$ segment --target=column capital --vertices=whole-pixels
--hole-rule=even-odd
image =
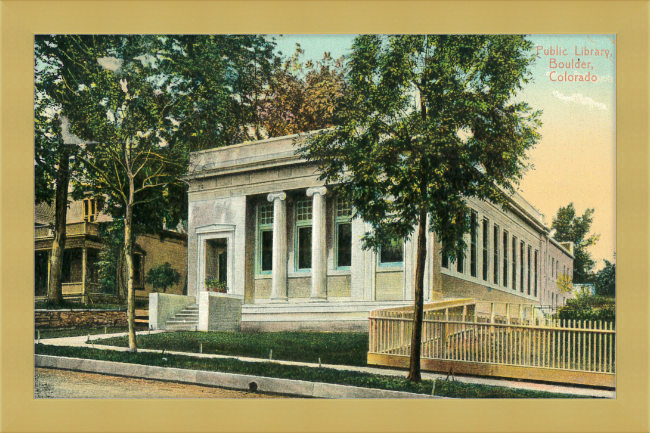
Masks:
[[[277,193],[272,193],[268,194],[267,198],[269,202],[272,202],[277,199],[282,200],[286,200],[286,193],[284,192],[275,192]]]
[[[327,194],[327,189],[324,185],[319,187],[313,187],[307,188],[306,193],[307,196],[312,196],[316,194],[319,194],[323,196]]]

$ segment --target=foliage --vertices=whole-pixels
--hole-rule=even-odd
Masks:
[[[565,207],[561,207],[558,211],[552,222],[551,228],[555,230],[554,238],[560,242],[572,242],[574,246],[573,279],[574,283],[586,283],[591,282],[592,276],[592,270],[595,263],[587,249],[595,244],[600,238],[600,234],[595,234],[589,235],[589,233],[593,219],[594,209],[586,209],[582,216],[576,216],[576,211],[572,202]]]
[[[598,271],[595,278],[595,286],[597,295],[607,297],[614,297],[616,294],[616,264],[605,260],[605,264],[604,268]]]
[[[556,314],[559,319],[575,320],[614,321],[616,314],[615,302],[613,298],[608,298],[596,295],[597,296],[584,296],[574,299],[568,299],[565,306],[561,307]]]
[[[115,294],[125,299],[125,293],[120,292],[124,290],[123,275],[124,272],[123,267],[124,262],[123,257],[124,228],[122,219],[116,219],[110,222],[105,222],[99,223],[100,236],[102,240],[102,246],[99,252],[96,264],[98,271],[98,283],[103,293]]]
[[[378,250],[383,242],[411,236],[419,224],[415,293],[415,309],[410,376],[419,381],[419,357],[424,266],[426,261],[425,220],[450,259],[465,252],[464,234],[469,231],[469,210],[465,200],[471,197],[503,204],[507,202],[506,193],[514,191],[514,185],[526,170],[526,153],[539,140],[540,112],[533,111],[526,103],[514,101],[513,97],[530,79],[530,67],[535,59],[531,42],[519,35],[363,35],[355,39],[348,65],[348,84],[343,105],[336,114],[338,126],[310,136],[300,152],[306,159],[316,162],[326,183],[336,185],[338,193],[351,199],[356,215],[371,225],[373,231],[363,236],[363,247]]]
[[[576,398],[581,396],[517,389],[438,380],[434,381],[428,380],[416,384],[397,377],[354,371],[286,365],[274,363],[249,362],[226,358],[215,359],[195,358],[186,356],[167,354],[163,357],[158,353],[131,353],[119,351],[93,349],[82,347],[67,347],[36,344],[34,353],[48,355],[131,363],[135,364],[208,371],[217,371],[231,373],[317,382],[417,393],[431,395],[434,388],[437,396],[457,398]]]
[[[565,273],[563,273],[558,276],[556,283],[556,286],[561,293],[572,293],[573,289],[573,286],[571,276]]]
[[[38,61],[50,71],[48,93],[54,95],[70,122],[70,131],[82,140],[77,147],[77,158],[84,176],[79,181],[79,193],[89,190],[106,197],[107,213],[124,223],[124,255],[128,278],[129,322],[133,329],[133,238],[143,230],[159,230],[165,225],[173,227],[182,215],[186,186],[179,180],[187,169],[189,151],[203,148],[229,144],[249,137],[248,123],[255,120],[257,114],[255,101],[264,82],[263,75],[269,75],[273,44],[258,36],[192,35],[188,36],[142,35],[49,35],[39,37],[38,43],[43,49]],[[131,350],[135,350],[135,334],[131,332]]]
[[[180,282],[181,274],[173,268],[169,262],[166,262],[158,266],[149,270],[146,277],[145,282],[152,285],[155,291],[161,290],[164,294],[168,288]]]
[[[227,286],[226,282],[220,281],[218,278],[214,277],[209,277],[205,279],[205,284],[208,289],[212,291],[223,293],[227,293]]]
[[[520,36],[443,35],[391,36],[365,35],[355,40],[348,70],[349,86],[344,106],[339,114],[341,124],[333,129],[316,134],[302,150],[304,156],[319,163],[323,180],[340,186],[339,190],[352,198],[357,214],[370,223],[374,231],[363,238],[365,247],[379,247],[382,239],[409,236],[418,222],[419,209],[422,205],[430,215],[430,226],[451,256],[465,249],[463,234],[469,230],[468,210],[464,199],[471,196],[504,203],[502,188],[512,191],[514,181],[521,177],[525,168],[526,153],[538,140],[539,112],[532,112],[526,103],[512,101],[511,96],[530,80],[528,69],[535,57],[529,50],[532,44]]]
[[[310,61],[304,64],[300,62],[300,57],[304,52],[298,43],[295,53],[281,65],[277,65],[272,76],[269,89],[259,103],[259,113],[261,125],[270,138],[321,129],[333,126],[335,122],[335,113],[342,100],[346,86],[343,70],[343,57],[336,60],[332,59],[329,52],[325,52],[322,61],[314,63]]]

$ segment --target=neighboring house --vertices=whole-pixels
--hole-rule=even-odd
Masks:
[[[112,221],[111,217],[101,212],[101,203],[98,199],[88,198],[69,202],[67,214],[66,241],[62,269],[62,289],[64,298],[80,299],[86,303],[94,294],[98,297],[123,297],[126,291],[123,287],[116,293],[104,293],[98,283],[98,272],[97,263],[102,244],[99,224]],[[136,237],[134,245],[134,261],[136,298],[147,298],[152,289],[151,285],[145,283],[146,273],[152,268],[168,261],[181,275],[180,283],[167,290],[167,293],[183,294],[185,286],[187,247],[187,235],[178,231],[162,230],[156,235],[140,235]],[[47,296],[50,258],[53,239],[54,215],[54,207],[39,203],[35,208],[35,297]]]
[[[350,203],[340,200],[319,178],[317,167],[298,156],[293,141],[300,136],[287,136],[192,153],[189,172],[185,179],[189,184],[188,261],[188,295],[195,296],[206,289],[205,278],[219,278],[227,284],[229,293],[243,299],[242,328],[252,330],[315,329],[340,330],[367,330],[367,312],[379,308],[413,304],[416,243],[410,238],[383,245],[378,253],[363,250],[360,237],[371,228],[359,219],[353,219]],[[472,297],[478,300],[543,305],[562,302],[555,283],[560,270],[572,269],[573,253],[550,237],[542,215],[518,195],[514,195],[505,210],[483,201],[468,199],[474,228],[467,236],[468,251],[465,258],[452,263],[442,260],[440,246],[434,234],[428,232],[424,295],[425,302],[450,298]]]

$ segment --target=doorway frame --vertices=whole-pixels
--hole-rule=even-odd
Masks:
[[[227,255],[227,261],[226,278],[228,290],[227,293],[231,294],[234,293],[234,286],[236,277],[234,274],[234,249],[235,225],[223,224],[211,224],[213,225],[204,226],[196,228],[196,232],[198,241],[197,276],[196,286],[198,289],[197,294],[206,290],[205,283],[206,249],[206,241],[214,239],[225,239],[227,243],[226,251]]]

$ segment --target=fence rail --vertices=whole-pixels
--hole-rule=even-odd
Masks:
[[[459,372],[469,365],[473,372],[484,371],[491,375],[503,374],[514,377],[522,374],[526,377],[541,380],[556,380],[560,370],[563,380],[576,383],[613,386],[616,358],[615,346],[616,342],[614,324],[609,322],[598,322],[540,319],[533,314],[521,315],[522,308],[515,308],[518,314],[514,317],[495,316],[493,307],[488,318],[477,313],[477,308],[464,305],[461,314],[449,314],[448,309],[425,312],[422,330],[421,356],[424,365],[434,368],[452,368]],[[412,312],[377,310],[371,313],[370,320],[369,363],[396,365],[404,362],[389,357],[409,358],[413,325]],[[528,369],[525,373],[520,373],[522,368]],[[554,374],[547,374],[552,369]]]

